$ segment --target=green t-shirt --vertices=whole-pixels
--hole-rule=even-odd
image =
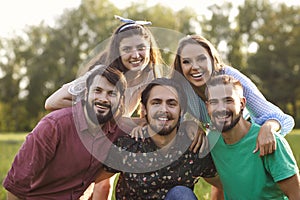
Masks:
[[[298,168],[292,152],[285,138],[278,134],[275,134],[277,144],[277,148],[274,153],[261,157],[259,156],[259,152],[255,153],[252,153],[255,148],[257,136],[260,129],[260,126],[256,124],[252,124],[249,131],[241,140],[234,144],[226,145],[220,133],[216,131],[210,131],[208,136],[211,149],[211,153],[221,180],[222,181],[225,195],[225,199],[235,200],[250,199],[248,200],[259,199],[259,200],[266,199],[288,199],[280,189],[276,182],[290,177],[298,172]]]

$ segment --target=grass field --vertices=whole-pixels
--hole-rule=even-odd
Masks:
[[[2,182],[6,175],[6,174],[10,167],[14,157],[20,147],[26,136],[27,135],[23,133],[15,134],[4,134],[0,133],[0,161],[1,159],[0,166],[0,180],[2,184]],[[296,129],[298,130],[294,130],[289,134],[286,137],[293,151],[299,167],[300,165],[300,129]],[[199,200],[203,200],[210,199],[210,186],[205,182],[201,179],[200,180],[196,185],[195,190],[196,195],[198,196]],[[0,190],[0,200],[5,200],[6,198],[6,193],[1,183]]]

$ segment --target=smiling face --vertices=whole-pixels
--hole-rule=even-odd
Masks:
[[[212,72],[213,68],[211,58],[206,49],[201,46],[200,44],[194,44],[196,43],[192,44],[186,44],[182,49],[180,56],[180,62],[182,69],[183,74],[189,82],[193,85],[197,87],[202,86],[210,79]]]
[[[117,110],[120,103],[120,99],[121,97],[120,93],[114,85],[109,82],[106,78],[100,75],[96,75],[94,79],[88,90],[86,98],[86,107],[88,114],[89,118],[95,123],[103,124],[112,119],[113,116]]]
[[[134,35],[129,37],[128,37],[121,40],[119,50],[120,56],[121,54],[121,59],[123,64],[128,70],[139,71],[143,70],[148,64],[150,60],[150,45],[149,41],[145,38],[139,35]]]
[[[171,86],[167,86],[157,85],[152,88],[150,92],[148,100],[146,104],[146,118],[151,129],[156,133],[160,135],[168,135],[174,132],[176,132],[176,128],[178,124],[180,117],[181,110],[180,107],[178,94],[176,90]]]
[[[234,89],[232,83],[227,85],[220,85],[210,86],[208,90],[209,90],[208,98],[207,103],[207,110],[212,122],[216,128],[220,131],[225,132],[231,130],[239,121],[242,115],[242,111],[245,106],[245,98],[240,95],[237,90]]]

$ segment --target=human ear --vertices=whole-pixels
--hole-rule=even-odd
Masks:
[[[246,106],[246,98],[244,97],[242,97],[240,101],[241,101],[241,109],[243,110]]]

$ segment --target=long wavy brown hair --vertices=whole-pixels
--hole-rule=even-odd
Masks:
[[[161,71],[159,68],[163,62],[163,60],[161,54],[154,38],[150,30],[146,26],[138,24],[130,23],[126,23],[116,28],[116,29],[112,35],[110,42],[106,51],[107,53],[107,57],[106,64],[107,64],[114,67],[118,69],[122,72],[124,73],[128,71],[128,70],[123,64],[121,60],[120,51],[119,53],[120,42],[125,38],[127,38],[136,35],[142,36],[144,38],[149,41],[150,45],[150,62],[147,67],[148,70],[154,70],[154,74],[156,78]]]
[[[175,59],[173,64],[173,68],[180,73],[183,74],[182,68],[180,60],[181,60],[181,53],[183,48],[188,44],[198,44],[205,48],[210,56],[212,61],[213,70],[212,75],[218,74],[222,73],[225,64],[224,64],[219,55],[219,54],[215,48],[211,43],[210,41],[209,41],[205,38],[199,35],[190,35],[183,38],[179,41],[176,53]]]

